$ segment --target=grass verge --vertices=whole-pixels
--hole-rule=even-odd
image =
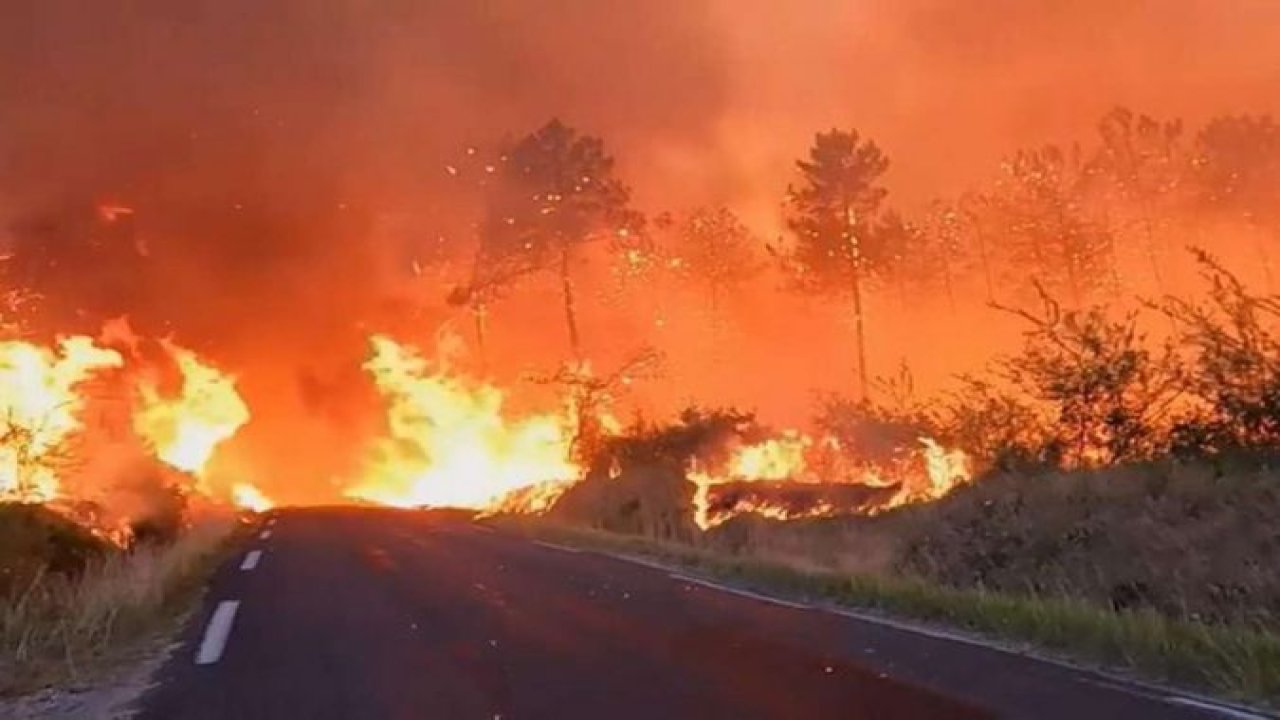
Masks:
[[[804,569],[754,558],[717,554],[686,545],[565,526],[517,517],[494,519],[501,526],[562,544],[641,556],[680,566],[750,589],[826,601],[903,618],[967,630],[1017,651],[1036,651],[1154,681],[1214,694],[1225,699],[1273,708],[1280,705],[1280,637],[1264,631],[1175,620],[1151,611],[1119,612],[1070,599],[1025,597],[974,590],[951,589],[907,578],[879,575],[854,575]]]
[[[222,558],[222,554],[239,523],[232,517],[209,518],[192,527],[171,544],[140,547],[130,552],[112,552],[90,562],[81,572],[69,575],[41,572],[6,599],[0,599],[0,695],[19,695],[42,687],[78,684],[95,676],[149,643],[167,635],[193,605],[208,573]]]

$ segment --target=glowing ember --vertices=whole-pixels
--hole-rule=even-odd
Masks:
[[[165,398],[154,381],[146,380],[139,383],[140,408],[134,417],[134,430],[153,448],[157,457],[173,467],[200,476],[217,446],[232,436],[250,417],[248,408],[236,390],[234,378],[203,362],[195,353],[167,342],[163,345],[175,362],[181,374],[181,388],[176,396]]]
[[[97,208],[99,216],[103,221],[108,223],[115,222],[121,218],[127,216],[132,216],[134,213],[134,209],[126,206],[111,204],[100,204]]]
[[[259,513],[267,511],[274,507],[275,503],[256,487],[247,483],[237,483],[232,488],[232,498],[235,505],[246,510]]]
[[[495,387],[451,374],[444,367],[435,367],[414,350],[382,335],[371,338],[373,357],[365,364],[387,404],[388,437],[378,442],[361,481],[345,493],[350,497],[398,507],[418,506],[484,508],[522,488],[545,484],[569,483],[579,476],[578,469],[568,458],[572,437],[572,422],[557,414],[545,414],[514,420],[503,417],[503,393]]]
[[[59,491],[58,463],[66,453],[65,443],[83,427],[80,416],[85,400],[77,391],[79,386],[96,372],[120,366],[123,361],[119,353],[96,346],[91,338],[76,336],[61,340],[55,350],[20,341],[0,342],[0,422],[4,423],[0,436],[0,500],[45,501],[55,498]]]

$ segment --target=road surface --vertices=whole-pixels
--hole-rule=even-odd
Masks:
[[[1066,668],[948,638],[800,605],[771,602],[653,567],[591,552],[577,552],[486,529],[445,513],[344,508],[277,511],[239,554],[213,577],[205,606],[139,706],[143,720],[405,718],[548,720],[656,718],[798,718],[995,718],[1233,718],[1233,714]]]

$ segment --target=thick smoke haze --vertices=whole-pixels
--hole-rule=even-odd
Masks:
[[[855,127],[889,154],[891,202],[909,208],[990,176],[1001,156],[1018,147],[1091,136],[1098,117],[1114,104],[1193,121],[1214,113],[1280,111],[1280,5],[1268,0],[1133,2],[810,0],[572,0],[471,2],[342,0],[30,1],[0,5],[0,216],[13,244],[41,237],[48,261],[20,270],[64,298],[56,330],[81,330],[120,313],[149,335],[170,333],[237,371],[256,417],[235,444],[271,488],[317,488],[346,471],[344,449],[369,428],[359,364],[368,331],[388,329],[431,339],[442,322],[467,323],[444,303],[447,286],[462,274],[474,242],[477,200],[467,148],[492,148],[555,117],[604,139],[645,212],[727,203],[768,240],[780,233],[779,206],[794,165],[819,129]],[[808,400],[812,377],[836,379],[848,366],[848,339],[839,325],[790,321],[782,309],[746,313],[732,355],[744,359],[741,374],[714,373],[708,389],[719,400],[743,399],[793,421]],[[94,206],[124,205],[138,260],[125,267],[103,267],[66,249]],[[507,370],[551,363],[565,354],[558,327],[531,309],[509,320],[493,351]],[[646,341],[649,326],[623,313],[587,322],[600,354],[623,354]],[[716,357],[676,366],[671,402],[689,396]],[[826,351],[802,356],[780,351],[814,336],[826,337]],[[413,270],[442,257],[446,263],[421,276]],[[744,377],[792,377],[748,387]]]

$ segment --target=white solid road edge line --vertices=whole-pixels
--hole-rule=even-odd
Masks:
[[[1168,695],[1163,698],[1167,703],[1186,706],[1215,713],[1221,716],[1235,720],[1269,720],[1269,716],[1264,715],[1227,705],[1220,704],[1216,702],[1187,697],[1172,695]]]
[[[673,571],[672,566],[636,557],[604,551],[593,551],[598,555],[667,572],[671,578],[761,601],[797,609],[814,610],[890,627],[902,631],[1014,655],[1079,673],[1107,678],[1107,674],[1092,668],[1036,654],[1028,654],[978,638],[925,625],[907,620],[899,620],[826,603],[802,604],[719,584]],[[1158,701],[1205,710],[1233,720],[1272,720],[1271,716],[1255,712],[1250,709],[1205,698],[1171,694],[1168,688],[1147,685],[1125,678],[1117,678],[1117,683],[1108,685],[1121,692],[1132,695],[1142,695]]]
[[[221,659],[240,604],[239,601],[221,601],[215,610],[207,627],[195,659],[195,665],[207,665],[216,663]]]
[[[565,552],[577,554],[582,552],[582,550],[576,548],[535,540],[534,544],[547,548]]]
[[[1170,694],[1169,689],[1146,684],[1140,681],[1127,678],[1118,678],[1098,669],[1035,653],[1020,652],[984,639],[921,624],[908,620],[901,620],[828,604],[814,605],[813,609],[870,623],[891,627],[901,631],[1014,655],[1082,674],[1084,681],[1130,695],[1142,696],[1153,700],[1205,710],[1233,720],[1270,720],[1270,716],[1259,714],[1244,708],[1216,701],[1212,699]],[[1102,681],[1094,680],[1088,676],[1098,677]]]
[[[731,594],[793,609],[807,610],[814,609],[811,605],[795,602],[760,594],[747,590],[719,584],[691,576],[673,572],[668,574],[672,579]]]
[[[253,550],[246,554],[246,555],[240,566],[240,570],[245,571],[250,571],[256,569],[260,561],[263,554],[261,550]]]

